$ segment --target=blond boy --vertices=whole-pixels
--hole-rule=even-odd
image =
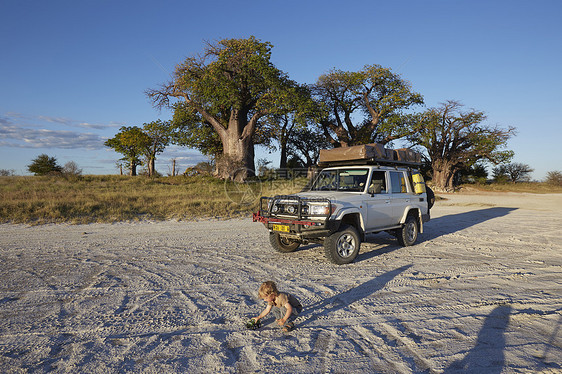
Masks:
[[[278,324],[282,327],[285,332],[291,331],[294,327],[294,319],[302,312],[302,306],[298,300],[293,296],[289,294],[279,292],[274,281],[266,281],[260,286],[258,294],[259,298],[267,302],[267,306],[258,317],[255,317],[256,322],[268,315],[273,310],[274,315]]]

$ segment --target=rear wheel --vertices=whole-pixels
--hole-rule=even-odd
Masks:
[[[411,246],[416,242],[419,231],[419,227],[418,220],[413,216],[408,216],[404,224],[401,228],[397,230],[397,238],[401,246]]]
[[[270,233],[269,237],[271,246],[277,251],[283,253],[287,253],[295,251],[299,247],[301,243],[279,235],[278,233]]]
[[[428,187],[426,187],[427,200],[428,204],[428,209],[431,209],[433,206],[435,202],[435,195],[432,189]]]
[[[333,263],[340,265],[350,263],[357,257],[361,243],[359,235],[356,229],[352,226],[346,225],[342,225],[339,231],[331,235],[325,239],[324,244],[325,253],[328,259]]]

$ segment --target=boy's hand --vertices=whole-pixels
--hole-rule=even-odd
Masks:
[[[283,326],[285,325],[286,320],[282,319],[278,319],[276,320],[278,324],[278,325]]]

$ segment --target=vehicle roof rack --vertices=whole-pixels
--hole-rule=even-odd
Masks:
[[[394,149],[386,149],[383,144],[376,143],[351,146],[349,147],[341,147],[324,150],[320,150],[318,166],[321,167],[346,166],[362,165],[399,166],[404,166],[417,167],[421,166],[421,154],[411,149],[406,148]]]
[[[380,159],[373,158],[369,159],[349,160],[334,161],[330,161],[318,162],[318,166],[322,168],[344,166],[357,166],[366,165],[371,166],[375,165],[382,166],[402,166],[419,167],[423,164],[420,162],[404,161],[396,160]]]

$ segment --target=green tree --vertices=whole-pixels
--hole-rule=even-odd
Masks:
[[[173,103],[172,136],[172,143],[182,146],[197,149],[203,154],[214,160],[219,159],[223,152],[223,148],[221,140],[217,133],[209,122],[205,121],[203,117],[193,108],[186,103],[182,102]]]
[[[295,129],[290,133],[288,142],[290,146],[287,153],[290,161],[294,164],[304,167],[310,168],[317,164],[319,157],[320,149],[328,149],[331,145],[320,129],[316,126],[311,125],[306,127],[300,127]],[[290,167],[291,162],[289,162]]]
[[[137,166],[142,165],[142,156],[146,154],[146,151],[152,143],[151,138],[142,131],[142,129],[136,126],[129,127],[123,126],[117,134],[112,138],[107,140],[104,144],[106,146],[112,148],[117,152],[123,154],[124,156],[121,160],[128,162],[129,166],[129,176],[136,176],[137,174],[136,170]]]
[[[509,138],[514,135],[515,130],[512,126],[505,129],[483,125],[482,123],[486,118],[484,113],[472,110],[466,112],[462,110],[462,105],[455,101],[448,101],[435,108],[429,109],[424,113],[418,116],[418,120],[414,128],[415,133],[409,136],[410,141],[415,145],[419,145],[426,149],[431,163],[432,171],[432,180],[437,190],[450,190],[454,189],[453,178],[458,171],[474,165],[479,161],[487,161],[497,164],[507,161],[513,156],[513,152],[508,150],[501,150],[506,144]]]
[[[494,179],[500,182],[509,181],[513,183],[521,182],[525,182],[530,180],[529,174],[534,171],[529,165],[521,163],[509,163],[511,164],[501,165],[497,167],[493,170]]]
[[[455,186],[463,183],[485,183],[487,179],[488,174],[485,166],[481,164],[477,163],[473,165],[462,169],[457,172],[454,178],[455,180]]]
[[[409,83],[390,70],[379,65],[368,65],[358,72],[351,72],[339,70],[333,70],[321,76],[313,87],[313,91],[320,104],[324,109],[324,115],[319,121],[327,138],[334,147],[347,146],[377,142],[384,144],[409,134],[410,129],[404,121],[404,111],[418,104],[423,104],[423,98],[420,94],[413,92]]]
[[[216,172],[219,177],[227,179],[243,180],[255,173],[254,156],[254,138],[261,118],[277,110],[285,89],[294,84],[278,69],[271,63],[271,43],[261,42],[253,36],[247,39],[225,39],[214,44],[208,43],[202,56],[188,58],[176,67],[172,80],[158,89],[148,90],[147,94],[153,101],[156,106],[171,106],[176,110],[190,110],[185,117],[191,122],[183,125],[192,129],[198,128],[197,134],[186,139],[205,145],[206,153],[219,150],[215,146],[209,147],[204,142],[211,129],[216,133],[221,144],[221,155],[216,161]],[[174,105],[176,99],[184,105]],[[177,120],[182,115],[174,115]],[[176,127],[182,124],[175,122]]]
[[[149,140],[147,143],[145,138],[141,136],[141,143],[145,144],[145,149],[143,151],[148,169],[148,173],[150,177],[154,176],[156,172],[155,167],[155,163],[156,155],[162,153],[167,146],[169,145],[172,138],[172,126],[170,122],[163,122],[159,120],[143,124],[142,132],[148,136]]]
[[[507,183],[509,180],[507,169],[506,165],[498,165],[492,169],[492,173],[493,181],[497,183]]]
[[[46,154],[41,154],[36,158],[32,160],[31,164],[27,165],[28,172],[34,173],[34,175],[38,176],[56,173],[61,173],[62,167],[58,165],[55,157],[50,157]]]
[[[263,120],[264,124],[261,128],[262,144],[268,144],[268,138],[277,142],[280,152],[280,162],[279,167],[282,169],[287,168],[288,157],[294,156],[293,151],[295,134],[306,130],[308,126],[318,115],[318,109],[317,105],[312,98],[311,93],[308,87],[296,85],[287,89],[280,103],[278,110],[267,116]],[[275,148],[271,145],[270,148]]]

